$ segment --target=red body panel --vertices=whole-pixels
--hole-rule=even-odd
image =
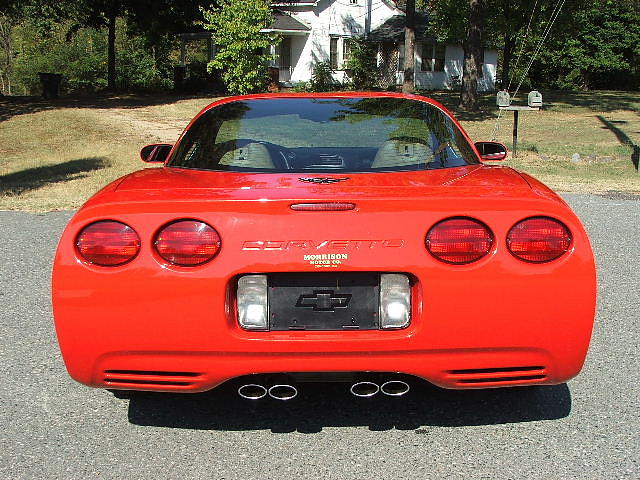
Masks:
[[[53,271],[53,304],[58,337],[67,368],[74,379],[91,386],[176,391],[203,391],[239,376],[253,373],[374,371],[407,373],[447,388],[473,388],[563,382],[579,373],[589,345],[595,309],[596,281],[593,254],[585,230],[566,204],[545,186],[506,167],[472,166],[429,171],[349,174],[349,182],[326,185],[301,183],[298,174],[258,174],[192,171],[166,167],[136,172],[110,185],[90,199],[69,223],[60,241]],[[346,253],[349,257],[331,270],[409,273],[412,279],[412,314],[409,328],[392,331],[302,331],[248,332],[238,326],[234,302],[235,278],[246,273],[324,271],[304,260],[304,254]],[[491,254],[469,265],[448,265],[433,258],[424,247],[425,234],[437,221],[454,216],[470,216],[489,226],[496,238]],[[170,266],[153,251],[152,240],[161,225],[184,217],[204,221],[219,231],[223,244],[215,260],[197,267]],[[530,264],[517,259],[506,249],[505,238],[510,228],[524,218],[541,215],[556,218],[568,226],[574,238],[571,251],[549,264]],[[81,261],[73,244],[82,227],[104,218],[123,222],[136,229],[143,246],[134,261],[118,267],[98,267]],[[326,212],[292,211],[290,204],[311,201],[349,202],[356,205],[355,210]]]

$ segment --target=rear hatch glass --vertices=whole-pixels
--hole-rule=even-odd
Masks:
[[[390,97],[282,98],[275,97],[236,101],[213,107],[196,120],[184,135],[169,161],[170,166],[184,168],[223,171],[335,173],[385,171],[426,170],[456,167],[480,163],[465,137],[449,116],[433,105],[419,100]]]

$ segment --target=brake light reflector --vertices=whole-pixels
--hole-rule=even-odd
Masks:
[[[173,264],[181,266],[194,266],[203,264],[213,259],[219,252],[221,245],[220,236],[214,228],[203,222],[195,220],[180,220],[169,224],[160,230],[156,237],[154,244],[159,255],[165,260]]]
[[[242,328],[249,330],[262,330],[264,331],[269,329],[268,314],[268,283],[266,275],[246,275],[238,279],[237,290],[238,319]]]
[[[529,262],[538,263],[548,262],[557,259],[570,249],[572,241],[572,236],[568,228],[558,220],[546,217],[532,217],[517,223],[509,232],[507,238],[507,246],[510,252],[519,259]]]
[[[411,291],[410,282],[408,276],[403,274],[381,274],[380,279],[380,327],[383,329],[393,329],[406,327],[410,323],[411,301]]]
[[[93,223],[84,228],[77,237],[76,242],[77,251],[83,259],[92,264],[103,266],[115,266],[122,265],[132,260],[138,254],[140,247],[140,240],[138,234],[129,226],[121,222],[106,220]]]
[[[443,220],[432,227],[427,234],[425,242],[429,252],[440,261],[453,264],[464,264],[476,261],[483,257],[491,250],[493,243],[493,236],[490,230],[482,223],[474,219],[457,217]]]

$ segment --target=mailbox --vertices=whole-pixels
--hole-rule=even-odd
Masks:
[[[542,107],[542,94],[539,92],[534,90],[529,93],[528,98],[528,106],[537,108]]]
[[[497,103],[498,107],[509,107],[511,102],[510,94],[506,90],[502,90],[497,93]]]

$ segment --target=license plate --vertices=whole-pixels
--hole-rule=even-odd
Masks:
[[[268,289],[270,324],[270,330],[370,330],[379,328],[379,289],[380,279],[378,273],[292,273],[270,274],[268,278]]]

